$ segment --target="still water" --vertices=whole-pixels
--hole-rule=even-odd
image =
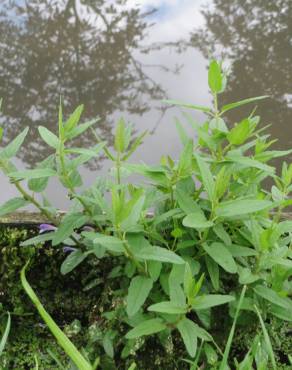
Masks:
[[[0,124],[5,130],[4,145],[26,126],[31,128],[25,144],[15,162],[21,168],[28,168],[49,155],[50,151],[38,137],[37,126],[42,125],[56,132],[58,103],[61,95],[64,102],[64,111],[66,116],[80,103],[85,103],[84,120],[100,116],[97,132],[110,143],[116,120],[121,116],[132,122],[137,133],[147,129],[149,134],[143,145],[134,156],[132,160],[156,163],[162,154],[169,154],[176,159],[181,148],[174,124],[174,116],[182,116],[177,108],[166,108],[160,101],[165,98],[177,99],[202,105],[211,104],[207,83],[208,56],[212,55],[223,58],[232,69],[227,90],[219,102],[226,103],[253,96],[267,94],[271,97],[258,105],[258,112],[262,117],[262,125],[271,124],[270,133],[279,139],[275,147],[283,149],[292,148],[292,0],[286,0],[126,0],[0,0],[0,95],[3,99],[3,110],[0,120]],[[105,159],[83,169],[85,185],[91,183],[95,177],[108,171],[109,165]],[[56,183],[51,182],[48,191],[49,198],[60,208],[65,208],[67,203],[65,193],[56,189]],[[0,175],[0,203],[16,194],[12,186]],[[229,113],[228,120],[231,125],[249,112],[249,108]],[[87,147],[95,142],[90,133],[77,143]],[[194,117],[201,122],[204,118],[202,114],[194,112]]]

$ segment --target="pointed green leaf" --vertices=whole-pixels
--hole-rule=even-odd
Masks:
[[[212,92],[215,93],[219,93],[222,89],[223,86],[222,81],[222,74],[220,65],[217,61],[213,60],[210,63],[209,67],[208,76],[208,80],[209,86]]]
[[[88,220],[88,217],[83,215],[82,213],[74,213],[72,214],[68,214],[63,218],[61,223],[57,230],[54,234],[54,237],[52,241],[52,245],[55,246],[61,243],[69,237],[71,236],[74,231],[74,229],[77,229],[84,225]]]
[[[213,179],[212,172],[211,174],[210,169],[206,162],[198,155],[195,155],[199,169],[203,184],[207,192],[210,201],[213,202],[215,199],[216,194],[215,193],[215,183]]]
[[[59,138],[45,127],[41,126],[39,126],[38,129],[39,133],[42,138],[46,143],[48,145],[54,148],[54,149],[58,149],[60,142]]]
[[[144,260],[149,260],[165,262],[176,264],[184,264],[185,262],[182,258],[173,252],[168,250],[167,249],[155,246],[151,246],[151,247],[142,248],[141,250],[136,252],[135,254],[136,258],[138,258]]]
[[[152,288],[153,284],[153,280],[144,276],[135,276],[131,281],[128,292],[127,301],[127,312],[128,316],[132,316],[136,314],[139,310],[146,300]]]
[[[224,304],[234,301],[235,298],[233,296],[212,294],[213,295],[208,295],[200,296],[196,297],[192,305],[192,308],[196,310],[200,310],[205,309]]]
[[[222,113],[224,113],[230,110],[241,106],[247,104],[264,99],[268,98],[269,96],[265,95],[267,96],[262,96],[245,99],[240,101],[228,104],[223,106],[221,110]]]
[[[173,100],[162,100],[162,103],[164,103],[181,107],[185,108],[189,108],[194,110],[198,110],[206,113],[210,113],[211,111],[212,110],[208,107],[196,105],[191,104],[182,102],[181,101]]]
[[[29,204],[24,198],[17,197],[11,199],[6,202],[1,206],[0,207],[0,217],[15,211],[18,209],[23,207]]]
[[[179,331],[181,335],[186,348],[188,352],[191,357],[195,357],[197,350],[197,340],[196,325],[190,320],[186,318],[184,318],[178,322],[177,328]]]
[[[129,339],[133,339],[146,335],[151,335],[157,333],[166,329],[166,326],[160,318],[156,318],[154,319],[150,319],[142,322],[135,327],[126,334],[126,338]]]
[[[219,267],[217,263],[210,257],[206,255],[205,258],[206,265],[211,281],[213,286],[216,291],[218,291],[220,286],[219,273]]]
[[[93,232],[82,232],[82,235],[87,238],[93,241],[94,244],[99,244],[108,250],[112,252],[119,253],[123,253],[124,251],[123,245],[123,241],[115,237]]]
[[[182,222],[184,226],[191,228],[198,229],[205,229],[209,228],[213,226],[213,222],[211,221],[207,221],[205,217],[206,216],[203,216],[201,212],[197,213],[192,213],[188,215],[184,218]]]
[[[79,105],[71,115],[65,124],[64,128],[65,130],[65,136],[67,132],[69,132],[76,127],[79,122],[81,115],[84,109],[84,105]]]
[[[264,209],[271,208],[273,204],[271,201],[263,200],[258,200],[245,199],[241,200],[234,200],[220,203],[217,209],[216,210],[216,215],[219,217],[230,217],[239,216],[247,214],[253,213],[264,210]]]
[[[48,168],[44,168],[46,169],[40,169],[26,170],[13,172],[9,173],[9,177],[13,177],[12,178],[17,180],[26,179],[35,179],[51,177],[56,176],[56,171],[53,171],[55,170]]]
[[[152,305],[148,307],[148,311],[152,311],[156,312],[172,314],[183,314],[187,312],[187,306],[183,305],[184,306],[179,305],[175,302],[168,301],[164,301],[164,302],[157,303]]]
[[[44,178],[30,179],[28,181],[28,186],[31,191],[39,193],[43,192],[46,188],[48,184],[49,180],[49,177],[42,177]],[[49,157],[37,164],[36,169],[40,169],[49,168],[54,169],[55,161],[54,157],[55,156],[51,155]]]
[[[61,270],[60,270],[63,275],[65,275],[72,271],[74,269],[85,260],[85,259],[88,255],[88,251],[87,253],[85,253],[80,250],[77,250],[70,253],[63,262],[61,266]]]
[[[42,234],[24,241],[19,245],[24,246],[28,246],[35,245],[46,242],[46,241],[50,241],[53,239],[54,235],[54,233],[52,232],[49,232]]]
[[[101,119],[97,118],[95,119],[94,119],[82,124],[80,124],[68,132],[66,134],[66,139],[69,140],[81,135],[83,133],[89,128]]]
[[[276,305],[286,309],[289,310],[291,315],[292,315],[292,302],[289,298],[283,297],[282,297],[276,292],[274,290],[267,287],[261,285],[257,285],[257,286],[253,288],[257,295],[258,295],[268,301]]]
[[[210,245],[210,246],[206,243],[203,244],[203,248],[212,259],[226,271],[230,273],[236,273],[237,271],[237,266],[230,252],[223,243],[215,242]]]
[[[6,159],[10,159],[16,155],[24,141],[26,137],[29,130],[30,129],[26,128],[20,134],[0,152],[0,158]]]
[[[175,195],[180,208],[184,211],[187,215],[193,213],[201,214],[201,216],[204,216],[204,214],[199,205],[193,200],[191,196],[190,196],[179,188],[177,188],[175,192]]]

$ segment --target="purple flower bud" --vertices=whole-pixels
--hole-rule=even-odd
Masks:
[[[65,246],[64,248],[63,246],[63,252],[66,253],[70,253],[75,251],[78,249],[69,246]]]
[[[46,232],[50,231],[54,231],[58,228],[54,226],[49,224],[41,224],[39,227],[39,232],[40,234]]]

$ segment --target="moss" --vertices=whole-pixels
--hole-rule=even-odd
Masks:
[[[72,339],[79,348],[84,347],[89,355],[95,358],[98,353],[101,357],[101,366],[102,370],[127,369],[135,359],[138,369],[145,370],[151,369],[164,370],[186,369],[190,366],[178,359],[185,356],[185,352],[181,342],[175,335],[171,338],[165,338],[163,347],[156,337],[145,338],[142,343],[136,343],[136,352],[129,348],[131,354],[128,359],[123,359],[124,343],[119,340],[115,346],[116,359],[115,363],[107,355],[105,357],[100,338],[92,340],[100,330],[109,329],[116,330],[123,336],[127,329],[121,325],[119,320],[113,320],[111,329],[107,327],[106,321],[102,319],[102,314],[115,308],[118,315],[118,307],[123,308],[124,302],[120,297],[114,295],[115,286],[109,285],[107,275],[115,265],[119,265],[119,260],[89,258],[71,273],[65,276],[60,275],[60,266],[66,256],[62,249],[54,248],[49,244],[39,245],[35,247],[20,247],[21,241],[36,234],[38,230],[34,227],[28,228],[0,226],[0,294],[3,310],[12,312],[12,327],[7,348],[0,362],[0,368],[6,370],[23,370],[35,368],[35,354],[39,361],[39,370],[57,369],[54,362],[48,353],[49,348],[65,363],[66,357],[41,320],[35,309],[24,292],[20,282],[19,273],[27,259],[31,260],[30,269],[27,275],[28,280],[37,293],[47,310]],[[279,320],[274,319],[267,325],[279,364],[277,368],[289,370],[287,366],[281,367],[280,363],[287,363],[288,355],[292,355],[292,344],[291,325]],[[232,357],[241,357],[248,350],[259,327],[255,323],[255,327],[248,325],[248,332],[244,326],[239,326],[233,343]],[[214,325],[215,330],[214,334],[220,343],[224,329],[229,330],[230,323],[223,319],[227,314],[221,308],[217,308],[215,317],[222,317],[218,322],[218,326]],[[75,331],[77,321],[79,330]],[[91,289],[86,288],[91,285],[95,286]],[[114,284],[115,278],[110,284]]]

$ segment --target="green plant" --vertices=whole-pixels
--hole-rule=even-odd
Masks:
[[[19,149],[27,133],[26,129],[0,152],[0,166],[22,195],[9,201],[0,208],[1,215],[33,203],[57,229],[24,241],[23,247],[47,241],[54,246],[68,245],[71,252],[61,266],[61,274],[68,274],[79,266],[85,259],[96,258],[101,261],[116,262],[107,276],[108,294],[101,297],[108,303],[95,329],[97,342],[114,365],[118,355],[122,358],[133,357],[150,340],[156,341],[166,350],[175,342],[181,350],[179,357],[174,360],[182,366],[182,359],[188,354],[197,364],[201,362],[212,368],[224,369],[231,365],[229,354],[236,321],[248,326],[259,316],[265,342],[263,353],[270,357],[271,365],[276,366],[263,324],[266,319],[274,316],[282,320],[291,321],[292,314],[291,291],[292,258],[291,245],[292,221],[282,221],[283,210],[291,204],[290,195],[292,188],[292,166],[283,163],[281,175],[268,162],[292,151],[269,150],[273,143],[258,125],[260,120],[253,112],[229,129],[223,118],[225,112],[266,97],[251,98],[220,107],[219,98],[227,83],[227,76],[220,63],[212,60],[209,67],[209,86],[214,98],[214,106],[210,108],[172,101],[168,103],[205,112],[207,120],[199,126],[189,114],[184,114],[187,121],[196,131],[198,139],[195,144],[178,121],[177,126],[184,147],[178,161],[167,156],[156,166],[127,163],[130,156],[142,142],[146,132],[133,140],[132,129],[122,118],[116,128],[114,151],[101,141],[96,133],[97,145],[90,149],[72,148],[69,141],[91,128],[94,122],[79,124],[83,106],[78,107],[68,120],[64,121],[61,103],[59,110],[58,136],[43,127],[39,128],[40,136],[56,153],[43,160],[35,169],[18,171],[11,161]],[[81,191],[82,180],[77,168],[83,164],[102,152],[114,163],[109,179],[98,178],[90,188]],[[62,219],[43,193],[50,177],[58,177],[73,203],[69,211]],[[242,369],[258,354],[257,345],[263,336],[257,335],[254,341],[254,347],[241,364],[237,361],[237,368]],[[135,173],[144,176],[152,185],[127,183],[127,176]],[[274,182],[270,192],[263,184],[268,178]],[[43,201],[36,200],[34,193],[43,194]],[[233,326],[228,340],[228,330],[233,321]],[[28,191],[21,184],[28,181]],[[246,295],[239,295],[245,285]],[[186,351],[180,346],[183,341]]]
[[[83,370],[93,370],[97,368],[99,362],[97,359],[95,362],[95,366],[92,366],[83,356],[77,349],[73,343],[69,339],[58,326],[44,308],[33,290],[29,284],[26,278],[25,273],[26,265],[21,272],[21,281],[24,288],[27,294],[30,298],[37,309],[40,315],[43,319],[52,333],[55,337],[60,345],[78,368]],[[38,365],[35,366],[38,367]]]
[[[7,320],[6,327],[2,336],[0,343],[0,358],[4,350],[6,343],[8,339],[9,331],[10,333],[11,322],[11,318],[9,312],[8,314],[8,318]]]

